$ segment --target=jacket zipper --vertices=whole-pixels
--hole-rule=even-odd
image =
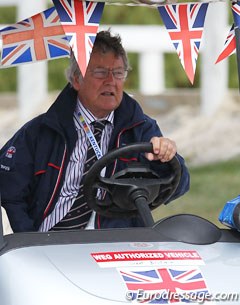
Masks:
[[[144,121],[145,120],[141,121],[127,128],[122,129],[119,133],[118,135],[116,148],[119,148],[120,142],[120,138],[122,134],[126,131],[131,129],[143,123]],[[115,172],[117,164],[117,158],[114,163],[114,165],[113,170],[111,175],[113,175]]]
[[[117,143],[116,148],[119,148],[120,140],[121,135],[126,131],[135,127],[143,123],[145,121],[143,120],[127,128],[123,128],[119,133],[117,139]],[[97,227],[97,229],[101,229],[100,219],[100,215],[98,214],[96,214],[95,219],[96,217],[95,222],[95,227]],[[117,164],[117,158],[114,163],[114,165],[113,170],[111,175],[113,175],[115,172]]]

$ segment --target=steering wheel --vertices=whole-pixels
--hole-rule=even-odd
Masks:
[[[139,206],[146,206],[149,211],[168,201],[178,186],[181,176],[181,166],[176,156],[169,162],[160,164],[165,168],[164,177],[159,176],[156,172],[152,171],[149,166],[134,162],[125,169],[118,172],[109,178],[100,175],[103,168],[120,158],[134,152],[141,153],[154,151],[151,143],[135,143],[111,151],[98,160],[94,164],[90,169],[86,176],[83,191],[89,207],[101,215],[109,217],[131,217],[139,215]],[[168,174],[166,178],[166,165],[168,168]],[[99,191],[101,194],[100,198],[104,198],[99,200]]]

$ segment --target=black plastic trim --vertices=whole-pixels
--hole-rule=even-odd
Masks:
[[[12,250],[25,247],[29,247],[51,245],[83,244],[97,243],[132,242],[176,242],[177,240],[164,235],[159,231],[159,227],[155,227],[153,228],[134,228],[93,230],[73,231],[64,231],[40,233],[38,232],[32,233],[16,233],[4,236],[5,247],[0,250],[0,255]],[[240,243],[240,233],[230,229],[218,229],[220,232],[219,239],[214,242],[235,243]]]

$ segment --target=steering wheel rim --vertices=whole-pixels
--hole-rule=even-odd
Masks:
[[[83,191],[89,207],[101,215],[109,217],[131,217],[139,215],[137,209],[133,210],[122,210],[112,202],[113,203],[108,202],[105,204],[100,200],[96,197],[96,189],[102,188],[106,190],[105,187],[105,183],[109,183],[113,184],[117,181],[111,182],[111,178],[105,178],[100,176],[102,169],[115,160],[119,157],[132,152],[144,153],[153,151],[152,144],[143,142],[141,143],[136,143],[132,144],[119,148],[114,149],[103,156],[98,160],[94,164],[90,169],[85,178],[84,186],[83,187]],[[179,183],[181,176],[181,166],[176,156],[171,160],[172,161],[167,162],[174,173],[174,176],[172,180],[171,191],[164,197],[160,203],[151,202],[148,207],[152,210],[162,204],[166,203],[175,191]]]

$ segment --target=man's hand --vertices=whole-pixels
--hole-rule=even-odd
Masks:
[[[162,162],[167,162],[171,160],[175,155],[177,151],[176,143],[170,139],[163,137],[153,137],[150,141],[153,145],[153,153],[147,153],[145,154],[146,158],[150,161],[156,160],[160,160]]]

